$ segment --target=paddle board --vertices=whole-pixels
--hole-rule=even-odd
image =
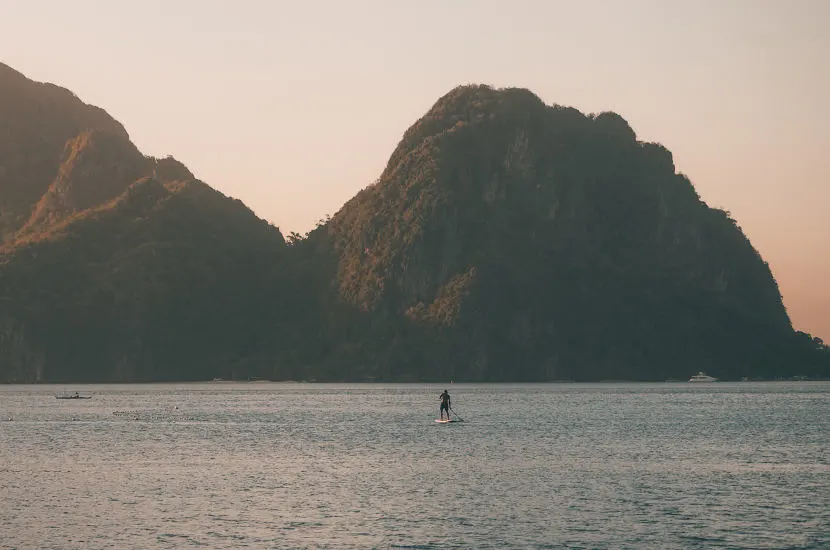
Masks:
[[[447,423],[460,422],[460,420],[456,419],[436,419],[435,422],[438,423]]]

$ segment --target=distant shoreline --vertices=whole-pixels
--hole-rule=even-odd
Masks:
[[[238,385],[264,386],[269,385],[301,385],[305,386],[340,385],[450,385],[577,385],[647,384],[667,384],[688,385],[692,387],[710,387],[728,384],[830,382],[830,378],[791,378],[789,379],[779,379],[719,380],[715,382],[696,383],[685,380],[612,380],[590,381],[557,380],[547,381],[444,381],[426,380],[422,381],[364,380],[347,381],[263,380],[252,381],[242,380],[189,380],[167,381],[121,381],[87,382],[43,382],[27,383],[5,382],[0,383],[0,387],[10,387],[33,386],[38,387],[61,386],[91,386],[166,385],[179,384],[213,386]]]

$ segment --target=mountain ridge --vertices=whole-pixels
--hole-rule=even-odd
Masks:
[[[752,357],[737,354],[740,363],[757,362],[772,351],[758,344],[770,333],[790,334],[792,328],[771,271],[732,218],[725,212],[705,206],[686,176],[676,173],[671,153],[660,144],[639,142],[627,122],[614,112],[587,116],[569,107],[548,106],[527,90],[464,86],[447,93],[405,133],[379,180],[352,199],[331,219],[330,230],[339,258],[340,297],[366,311],[379,311],[386,318],[402,315],[446,325],[466,325],[468,333],[486,333],[490,336],[460,349],[445,349],[443,362],[458,366],[477,356],[489,364],[503,364],[526,352],[529,363],[560,362],[561,353],[542,342],[560,340],[560,350],[583,348],[565,360],[571,364],[607,361],[609,372],[596,373],[603,378],[624,377],[628,364],[659,361],[633,349],[601,358],[589,350],[593,336],[586,333],[592,323],[601,327],[605,316],[653,317],[639,340],[660,339],[660,310],[687,309],[689,319],[695,316],[685,294],[694,293],[721,313],[709,321],[723,329],[736,322],[746,331],[739,346],[753,347]],[[701,333],[678,343],[697,349],[728,348],[708,326],[689,326],[685,330]],[[458,317],[465,308],[493,320],[513,316],[515,320],[498,327]],[[688,369],[697,361],[712,361],[701,354],[697,358],[663,349],[658,353]],[[499,305],[499,289],[533,288],[532,297],[518,295]],[[618,278],[629,278],[627,286],[597,293],[599,285],[613,286]],[[598,347],[631,347],[623,338],[611,338],[616,342],[600,341]],[[600,319],[560,313],[594,308]],[[548,291],[536,281],[548,279],[568,291]],[[662,288],[659,301],[644,309],[654,288]],[[596,286],[574,292],[573,285],[594,279]],[[550,376],[532,369],[523,375],[535,379]],[[539,309],[532,301],[547,302],[548,309]],[[457,343],[461,335],[444,336]],[[657,376],[679,376],[668,370]],[[740,285],[749,277],[753,285]]]
[[[35,83],[0,64],[0,85],[8,101],[0,111],[0,127],[15,128],[0,136],[0,190],[15,191],[0,198],[0,382],[202,380],[207,379],[426,380],[517,381],[681,378],[702,368],[719,377],[830,376],[830,354],[819,340],[793,330],[769,266],[727,212],[707,207],[662,144],[642,142],[624,118],[613,112],[586,115],[573,108],[546,104],[529,90],[472,85],[451,89],[405,132],[379,177],[305,237],[283,235],[240,202],[209,187],[174,158],[157,159],[140,154],[119,122],[59,87]],[[25,125],[17,114],[39,111],[34,124]]]
[[[0,382],[84,381],[140,381],[202,377],[194,372],[233,354],[227,348],[238,345],[251,331],[234,331],[232,313],[243,307],[245,315],[258,311],[256,292],[265,285],[261,279],[277,270],[286,244],[279,230],[254,215],[247,207],[198,181],[185,166],[171,157],[160,159],[141,155],[122,126],[100,109],[86,105],[66,89],[33,82],[4,66],[0,68],[0,128],[10,129],[0,139],[0,206],[2,238],[0,249]],[[209,342],[199,342],[199,337],[215,331]],[[239,271],[238,265],[261,267]]]

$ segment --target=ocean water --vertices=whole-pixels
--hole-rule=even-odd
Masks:
[[[462,422],[436,425],[441,386],[418,384],[382,385],[239,383],[67,386],[0,386],[0,548],[536,548],[830,548],[830,382],[749,383],[448,385]],[[93,394],[90,400],[57,400],[53,395],[64,390]]]

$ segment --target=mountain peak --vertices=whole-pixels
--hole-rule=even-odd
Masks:
[[[412,125],[404,134],[398,146],[391,156],[386,171],[394,169],[405,155],[423,145],[426,139],[436,138],[445,133],[469,124],[475,124],[482,121],[509,118],[530,118],[537,115],[547,107],[540,98],[528,90],[520,88],[510,88],[498,89],[482,84],[471,84],[456,87],[437,100],[427,113]]]
[[[772,275],[744,235],[726,215],[703,204],[688,179],[676,172],[670,151],[660,144],[639,142],[626,119],[611,111],[588,116],[572,108],[546,104],[526,89],[472,85],[453,88],[407,130],[377,183],[361,192],[335,215],[329,228],[339,255],[338,278],[341,298],[382,318],[401,317],[439,331],[462,332],[463,352],[451,357],[465,375],[475,378],[482,367],[498,379],[508,363],[525,365],[525,374],[513,373],[512,378],[575,376],[578,363],[591,363],[597,377],[620,378],[633,363],[670,364],[686,369],[717,348],[719,354],[731,347],[717,340],[726,330],[742,331],[739,356],[754,362],[765,353],[757,342],[765,334],[787,335],[792,329]],[[637,328],[620,332],[609,319],[637,318]],[[630,347],[633,340],[648,342],[657,351],[645,352]],[[679,333],[664,326],[667,318],[683,328]],[[653,342],[679,340],[674,350]],[[677,349],[696,349],[699,356],[677,354]],[[734,368],[722,354],[723,368]],[[471,357],[499,367],[484,367]],[[707,329],[696,325],[705,316]]]
[[[125,128],[102,109],[84,103],[70,91],[58,86],[33,81],[6,65],[0,65],[0,167],[0,242],[8,239],[31,218],[38,203],[59,176],[65,157],[68,142],[74,142],[72,147],[83,148],[85,142],[91,139],[89,132],[101,132],[128,142],[129,138]]]
[[[87,130],[67,141],[57,175],[34,209],[32,216],[21,231],[29,232],[76,212],[108,202],[123,192],[129,184],[148,172],[149,162],[125,136],[103,130]]]
[[[670,151],[662,145],[637,141],[633,128],[616,112],[587,115],[567,106],[547,105],[527,89],[468,85],[451,89],[406,131],[377,182],[357,194],[334,217],[303,238],[291,238],[288,247],[280,232],[243,205],[202,183],[177,159],[144,157],[118,122],[61,88],[33,82],[5,66],[0,68],[0,234],[0,381],[27,382],[232,379],[419,380],[446,378],[461,380],[662,379],[687,375],[703,364],[716,377],[777,376],[804,366],[808,375],[825,372],[813,341],[794,335],[771,271],[728,213],[705,206],[689,180],[676,172]]]

